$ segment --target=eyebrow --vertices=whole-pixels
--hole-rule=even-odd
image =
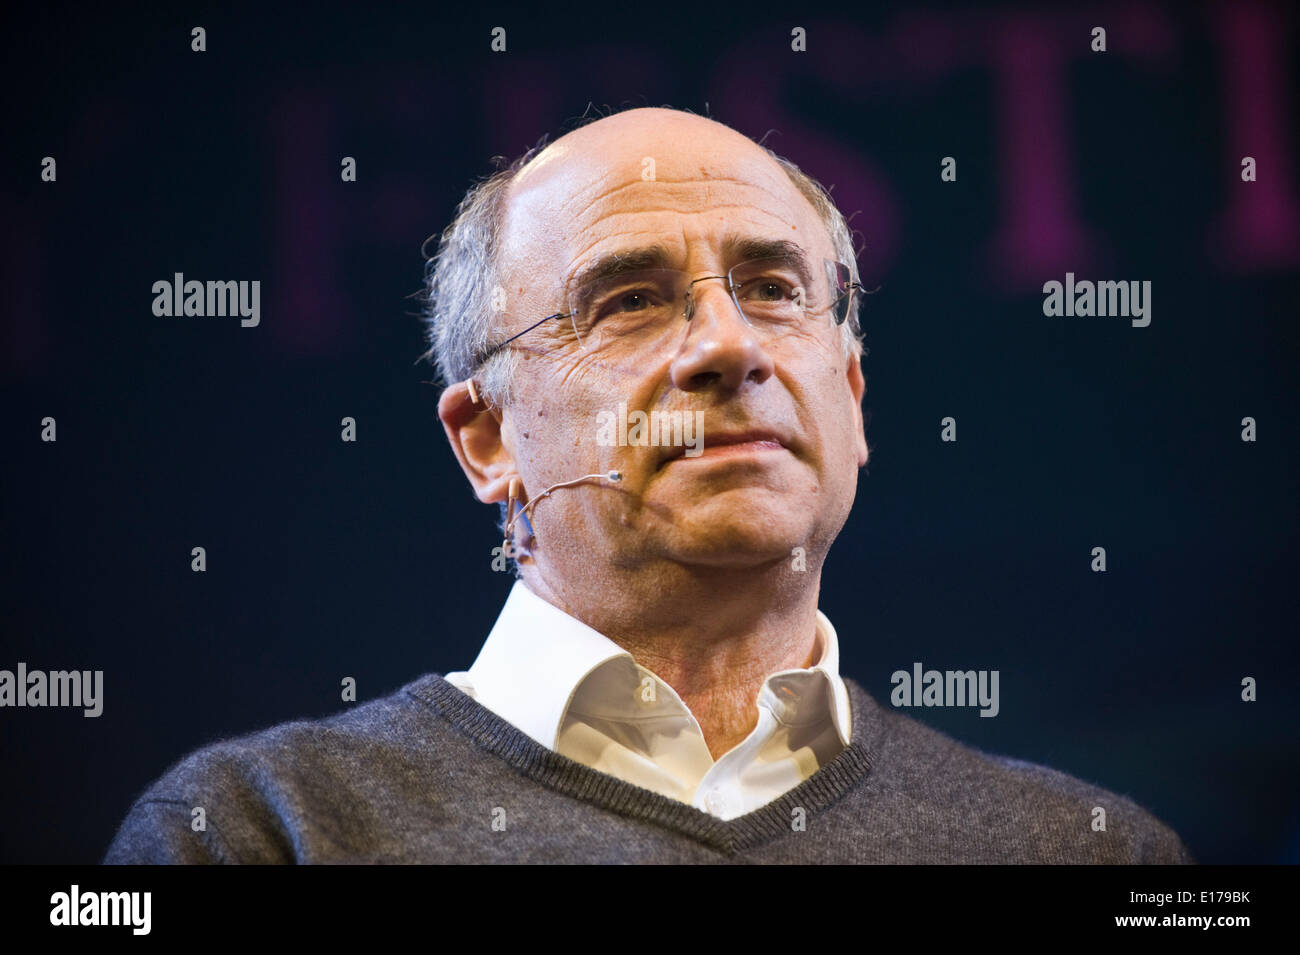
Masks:
[[[809,258],[807,254],[801,246],[791,240],[729,235],[724,240],[723,246],[724,254],[728,261],[735,263],[760,258],[773,258],[782,260],[799,274],[805,286],[810,287],[813,280]]]
[[[675,254],[662,243],[619,250],[605,255],[574,273],[567,287],[576,288],[587,283],[613,278],[628,272],[646,269],[677,269]],[[728,234],[722,242],[723,257],[732,264],[758,258],[779,258],[794,267],[806,284],[811,283],[813,276],[808,272],[809,260],[802,247],[790,240]]]
[[[621,250],[604,255],[594,262],[580,269],[572,276],[568,288],[576,288],[590,282],[612,278],[628,272],[646,269],[665,269],[672,268],[673,255],[667,247],[660,244]]]

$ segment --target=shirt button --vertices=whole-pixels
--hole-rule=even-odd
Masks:
[[[726,810],[727,804],[726,798],[720,790],[714,789],[707,794],[705,802],[709,811],[714,814],[721,814]]]

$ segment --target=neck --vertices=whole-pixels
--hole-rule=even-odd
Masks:
[[[525,583],[539,596],[611,639],[675,690],[695,716],[714,760],[745,739],[757,723],[756,699],[768,675],[779,670],[809,667],[814,661],[820,572],[810,565],[806,572],[792,572],[787,559],[768,566],[748,568],[675,567],[652,577],[605,568],[598,586],[587,580],[571,587],[532,566],[525,569]]]

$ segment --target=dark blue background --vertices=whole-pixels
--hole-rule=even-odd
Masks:
[[[939,3],[899,10],[603,7],[597,16],[553,10],[453,14],[326,3],[300,15],[255,8],[99,12],[64,6],[10,15],[4,34],[3,264],[3,629],[0,668],[103,669],[106,703],[98,720],[67,710],[0,710],[0,862],[97,861],[133,798],[174,760],[211,739],[340,709],[339,680],[355,676],[362,700],[387,693],[423,672],[468,668],[512,581],[489,569],[497,510],[477,505],[443,438],[417,316],[424,238],[441,230],[492,154],[513,156],[597,106],[669,104],[711,114],[772,146],[833,187],[864,241],[863,278],[882,287],[865,312],[871,464],[823,580],[822,607],[839,630],[844,671],[886,702],[893,670],[925,666],[1001,670],[1001,714],[925,709],[911,714],[980,748],[1050,765],[1131,796],[1176,828],[1201,862],[1294,862],[1300,859],[1300,669],[1296,646],[1296,372],[1300,258],[1295,209],[1278,207],[1274,232],[1226,229],[1241,153],[1234,123],[1261,93],[1240,87],[1243,70],[1270,91],[1283,134],[1255,186],[1295,197],[1296,17],[1283,5],[958,6]],[[1053,148],[1063,156],[1061,190],[1086,241],[1032,232],[1029,258],[999,245],[1026,158],[1041,169]],[[1082,278],[1152,280],[1153,323],[1043,317],[1041,285],[1071,269]],[[190,278],[262,280],[262,320],[154,318],[150,285],[180,270]],[[1067,62],[1047,44],[1060,83],[1046,111],[1012,129],[1008,115],[1041,90],[1032,66],[1036,39],[1078,36]],[[1110,53],[1088,53],[1088,27],[1110,24]],[[1233,59],[1266,47],[1276,55],[1272,70]],[[789,52],[791,25],[809,29],[809,53]],[[958,182],[939,182],[939,157],[958,157]],[[359,182],[339,182],[339,159],[357,157]],[[957,417],[959,442],[939,442],[939,420]],[[489,52],[494,25],[508,27],[508,53]],[[358,419],[358,443],[338,440],[343,415]],[[1244,415],[1260,422],[1257,444],[1238,440]],[[208,53],[189,51],[193,25],[208,29]],[[1258,678],[1258,703],[1240,701],[1241,677]],[[44,155],[58,159],[58,183],[38,180]],[[58,419],[57,444],[38,440],[43,416]],[[1107,547],[1108,573],[1090,572],[1091,548]],[[207,547],[208,572],[190,572],[192,546]]]

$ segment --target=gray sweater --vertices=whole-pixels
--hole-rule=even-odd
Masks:
[[[729,822],[573,761],[546,748],[433,673],[388,696],[325,719],[292,722],[201,748],[172,767],[134,803],[107,853],[105,863],[720,863],[1185,863],[1195,861],[1174,832],[1130,800],[1048,768],[980,752],[881,704],[846,677],[852,709],[852,744],[803,783],[757,810]],[[1094,830],[1095,806],[1105,810],[1105,831]]]

